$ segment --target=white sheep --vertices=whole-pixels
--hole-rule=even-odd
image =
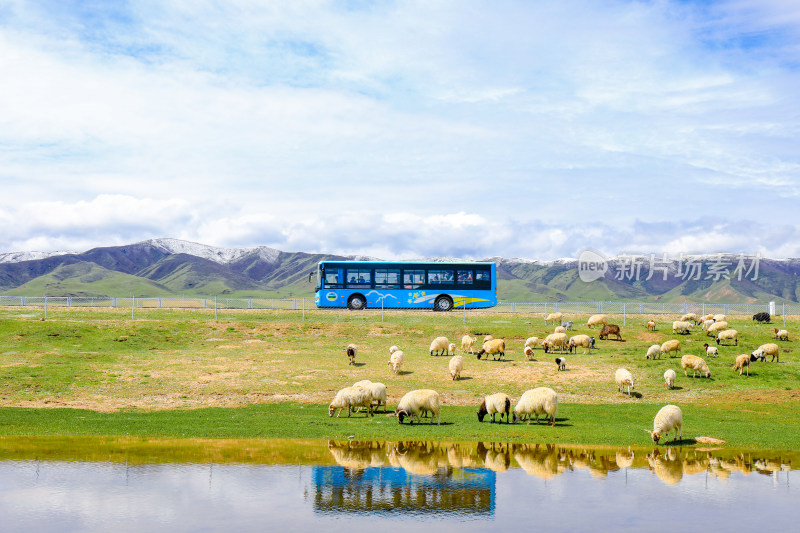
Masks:
[[[651,436],[654,443],[658,444],[661,438],[668,438],[669,432],[674,430],[675,434],[673,440],[674,441],[682,437],[682,412],[680,408],[674,405],[666,405],[659,410],[654,419],[653,426],[653,431],[646,430]]]
[[[712,325],[716,322],[712,318],[704,321],[703,321],[702,325],[702,329],[705,331],[706,330]]]
[[[529,346],[525,346],[524,349],[524,354],[526,358],[526,360],[533,360],[535,355],[534,352],[533,348]]]
[[[371,402],[375,402],[374,411],[383,404],[385,413],[386,401],[387,396],[386,391],[386,386],[382,383],[376,382],[372,382],[369,380],[362,380],[353,384],[353,387],[362,387],[369,391],[371,398]]]
[[[558,371],[561,371],[566,369],[566,359],[563,357],[558,357],[556,358],[555,359],[555,363],[556,361]]]
[[[587,354],[590,349],[595,346],[595,338],[584,334],[579,334],[569,338],[567,345],[571,354],[574,348],[576,353],[579,346],[584,348],[584,354]]]
[[[679,353],[681,352],[681,346],[680,341],[676,340],[677,339],[672,339],[662,343],[661,348],[661,354],[663,355],[675,351]]]
[[[355,364],[355,359],[357,351],[357,347],[355,344],[349,343],[345,349],[347,355],[349,360],[349,364],[351,365]]]
[[[706,344],[705,342],[704,347],[706,349],[706,353],[707,357],[717,357],[719,354],[718,348],[714,346],[710,346],[707,342]]]
[[[349,418],[354,407],[365,407],[367,410],[367,416],[372,416],[372,411],[371,407],[372,401],[372,394],[366,388],[359,386],[346,387],[338,391],[329,406],[329,416],[332,417],[334,412],[338,410],[337,415],[338,419],[343,408],[348,408],[348,416]]]
[[[751,354],[742,354],[738,356],[737,355],[734,366],[732,368],[734,371],[739,369],[739,375],[741,376],[744,369],[746,369],[747,375],[749,377],[749,368],[751,360]]]
[[[389,359],[388,364],[391,370],[394,374],[398,374],[403,363],[404,359],[404,352],[398,349],[392,352]]]
[[[788,341],[789,339],[789,335],[787,330],[774,328],[774,338],[776,339]]]
[[[463,369],[463,356],[459,355],[454,355],[450,360],[448,366],[449,372],[451,376],[452,380],[459,380],[461,372]]]
[[[706,362],[703,358],[689,354],[685,354],[681,359],[681,367],[684,369],[686,377],[688,377],[688,369],[693,369],[693,379],[698,371],[708,379],[711,375],[709,368]]]
[[[655,344],[649,347],[646,353],[646,359],[655,359],[660,358],[661,353],[661,345]]]
[[[701,320],[699,316],[695,313],[685,313],[680,319],[680,321],[689,321],[693,322],[697,324],[701,323]]]
[[[728,323],[725,321],[716,321],[706,329],[706,334],[709,336],[714,336],[718,333],[724,330],[728,329]]]
[[[493,360],[497,360],[498,356],[503,360],[505,360],[505,343],[504,339],[493,339],[484,343],[482,349],[477,353],[477,358],[480,359],[483,354],[487,354],[487,361],[489,355],[493,355]]]
[[[555,349],[557,347],[560,349],[561,353],[568,348],[567,344],[568,340],[566,333],[554,333],[547,336],[542,344],[542,345],[546,354],[551,348]]]
[[[623,389],[627,389],[627,394],[630,395],[631,389],[634,389],[634,384],[633,377],[630,371],[624,368],[620,368],[616,370],[614,378],[616,383],[618,386],[618,391],[622,391]]]
[[[738,346],[738,331],[734,329],[725,329],[725,330],[718,332],[716,338],[717,345],[721,345],[722,341],[727,340],[734,340],[736,345]]]
[[[534,348],[537,346],[541,346],[543,340],[538,337],[534,336],[527,338],[525,342],[525,346],[528,347]]]
[[[665,384],[668,389],[673,389],[676,378],[676,372],[672,369],[667,369],[664,373]]]
[[[486,336],[485,334],[482,344],[490,340],[492,340],[494,339],[493,335],[489,334],[487,334]]]
[[[482,402],[477,413],[478,419],[481,423],[486,415],[490,415],[490,423],[495,423],[495,414],[500,414],[500,422],[505,415],[507,424],[511,422],[511,399],[504,393],[499,392],[486,396]]]
[[[416,417],[418,424],[420,421],[420,415],[426,413],[431,413],[431,425],[433,422],[433,416],[437,417],[437,425],[440,424],[440,401],[438,392],[428,389],[412,390],[405,394],[401,399],[395,411],[397,417],[400,424],[407,418],[412,416]]]
[[[752,353],[753,357],[762,361],[765,361],[767,355],[771,355],[773,363],[776,359],[779,363],[779,357],[780,349],[778,345],[773,343],[767,343],[760,346]]]
[[[648,331],[655,331],[656,329],[656,323],[654,320],[650,320],[646,323],[646,327]]]
[[[396,345],[394,345],[390,347],[389,350],[388,349],[390,355],[396,351],[400,350],[399,349]]]
[[[449,355],[449,351],[448,351],[450,343],[447,337],[440,336],[436,338],[431,342],[429,350],[431,356],[436,355]]]
[[[566,328],[563,326],[558,326],[554,329],[554,333],[564,333],[566,332]]]
[[[686,334],[690,334],[692,326],[691,322],[685,321],[674,321],[672,326],[674,335],[675,333]]]
[[[463,335],[461,341],[461,347],[463,352],[465,353],[469,350],[469,353],[473,353],[473,347],[476,341],[477,341],[476,337],[472,337],[469,335]]]
[[[558,399],[557,394],[553,389],[545,387],[538,387],[524,392],[514,409],[514,421],[526,419],[529,426],[531,417],[534,416],[537,424],[539,415],[545,415],[545,423],[548,415],[551,420],[551,425],[555,426],[555,418],[558,407]]]
[[[457,347],[455,343],[450,343],[448,346],[448,355],[454,355]]]
[[[549,313],[545,318],[545,324],[556,323],[560,324],[562,320],[563,316],[563,314],[559,312]]]
[[[714,314],[708,314],[701,317],[700,316],[700,321],[703,322],[707,321],[708,320],[713,320]]]
[[[608,319],[607,315],[603,314],[596,314],[591,316],[590,316],[587,322],[587,327],[591,328],[597,325],[608,325]]]
[[[713,319],[717,322],[724,321],[728,320],[727,319],[725,314],[715,314],[713,317]]]

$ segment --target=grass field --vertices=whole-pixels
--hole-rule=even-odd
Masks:
[[[708,359],[712,378],[685,378],[678,357],[652,361],[643,358],[648,346],[673,338],[681,340],[684,353],[703,354],[703,342],[714,341],[698,328],[689,336],[672,335],[671,322],[679,317],[656,316],[657,332],[646,331],[644,316],[628,316],[622,331],[624,341],[599,341],[591,354],[567,354],[567,371],[558,373],[552,356],[537,349],[534,361],[526,361],[522,353],[523,341],[531,335],[543,336],[552,331],[539,315],[472,313],[465,325],[461,314],[348,312],[296,312],[228,311],[215,320],[213,311],[140,310],[132,320],[129,311],[51,307],[46,321],[40,309],[2,308],[0,320],[0,435],[119,435],[230,438],[294,437],[299,438],[375,438],[496,439],[591,444],[642,444],[655,413],[662,404],[674,403],[684,408],[685,439],[702,434],[722,439],[735,446],[800,449],[800,379],[794,337],[800,323],[786,319],[791,341],[776,341],[782,348],[780,363],[753,363],[750,378],[730,370],[735,357],[771,340],[772,325],[758,325],[747,317],[729,317],[729,324],[739,331],[739,346],[720,347],[720,357]],[[325,408],[337,390],[363,378],[386,383],[390,409],[406,391],[419,388],[436,388],[443,400],[442,427],[400,427],[392,417],[329,419]],[[483,395],[502,390],[515,399],[534,386],[550,386],[559,393],[559,419],[555,428],[479,424],[474,413]],[[487,333],[507,339],[506,361],[479,360],[467,353],[462,381],[452,381],[447,371],[448,357],[431,357],[427,349],[432,338],[443,334],[458,344],[465,332],[482,338]],[[632,396],[618,392],[612,376],[619,366],[630,369],[637,385]],[[398,345],[407,356],[398,376],[388,370],[388,346]],[[675,390],[666,390],[662,376],[667,367],[679,373]],[[343,348],[352,341],[359,347],[355,365],[348,365]],[[597,334],[584,326],[586,317],[568,317],[576,322],[575,333]],[[622,326],[622,317],[610,317]]]

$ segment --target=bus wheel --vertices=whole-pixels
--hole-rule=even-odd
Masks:
[[[437,298],[434,305],[434,310],[444,312],[450,311],[453,307],[453,300],[448,296],[442,296]]]
[[[354,310],[361,310],[365,308],[366,302],[363,296],[358,294],[352,296],[348,299],[348,303],[347,305],[349,309]]]

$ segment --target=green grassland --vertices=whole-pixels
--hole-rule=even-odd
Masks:
[[[739,346],[721,346],[719,358],[708,358],[712,379],[684,377],[679,357],[645,360],[646,347],[675,337],[682,341],[683,353],[703,354],[703,342],[714,342],[697,327],[690,336],[672,335],[671,322],[677,316],[656,316],[657,332],[646,331],[645,316],[610,317],[622,327],[624,341],[600,340],[591,354],[567,354],[567,371],[558,373],[552,356],[537,349],[532,362],[521,354],[525,338],[552,332],[540,315],[495,313],[359,312],[224,311],[215,316],[213,310],[138,310],[132,320],[130,311],[50,307],[46,321],[40,308],[0,308],[0,435],[177,437],[182,438],[337,438],[531,442],[595,445],[646,445],[654,414],[662,404],[675,403],[684,410],[684,445],[694,445],[693,437],[703,435],[725,440],[729,446],[800,450],[800,377],[796,352],[797,319],[786,320],[791,341],[776,341],[782,348],[780,362],[753,363],[749,378],[730,370],[735,357],[771,340],[773,325],[756,324],[748,317],[729,317],[729,323],[739,331]],[[327,417],[327,404],[338,389],[365,378],[387,384],[389,412],[405,392],[419,388],[435,388],[443,398],[442,425],[398,425],[396,419],[381,412],[376,416]],[[501,390],[515,399],[534,386],[549,386],[559,393],[559,412],[556,427],[479,423],[474,413],[483,396]],[[447,371],[448,356],[430,357],[427,346],[435,336],[444,335],[457,343],[464,333],[480,337],[487,334],[507,339],[506,361],[479,360],[467,353],[461,381],[452,381]],[[637,385],[631,396],[618,392],[612,376],[619,366],[630,369]],[[407,356],[398,376],[388,371],[388,346],[398,345]],[[675,390],[666,390],[662,376],[667,367],[679,373]],[[343,349],[351,341],[359,346],[355,365],[349,365]],[[584,326],[586,317],[567,317],[576,321],[575,333],[597,334]]]

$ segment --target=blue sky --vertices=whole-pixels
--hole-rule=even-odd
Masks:
[[[573,257],[586,247],[607,253],[758,253],[771,257],[800,257],[800,5],[795,0],[667,1],[420,1],[398,2],[324,1],[25,2],[0,0],[0,237],[0,251],[78,250],[168,236],[222,247],[269,246],[288,251],[347,253],[392,258],[435,256],[552,258]]]

